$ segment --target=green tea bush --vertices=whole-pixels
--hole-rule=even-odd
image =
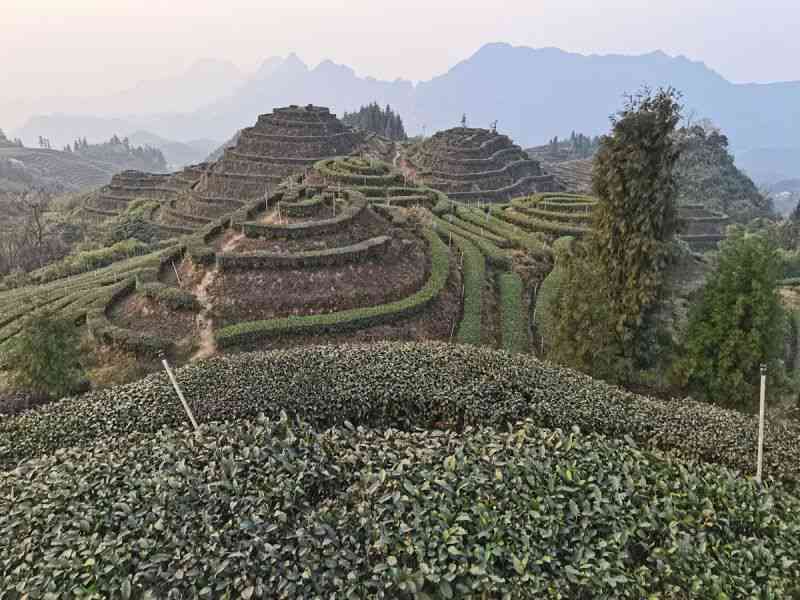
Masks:
[[[524,288],[521,278],[513,272],[499,274],[498,279],[502,325],[502,346],[505,350],[517,353],[526,352],[529,350],[527,320],[525,313],[523,296]]]
[[[659,401],[645,398],[523,354],[516,355],[467,345],[382,343],[369,345],[310,347],[216,358],[180,369],[176,374],[199,422],[252,417],[261,412],[274,417],[283,409],[321,428],[348,422],[367,427],[430,428],[437,423],[502,426],[528,417],[541,427],[569,429],[573,426],[621,439],[627,436],[645,446],[664,450],[689,460],[718,463],[752,476],[755,467],[758,420],[745,414],[687,400]],[[165,375],[157,374],[128,385],[93,392],[76,399],[66,399],[27,414],[0,420],[0,468],[12,468],[21,461],[63,449],[134,432],[155,432],[165,426],[176,427],[187,420]],[[769,420],[766,425],[765,476],[789,480],[800,480],[800,425]]]
[[[552,254],[541,234],[533,234],[498,218],[494,211],[500,211],[500,209],[495,209],[488,214],[482,211],[458,207],[457,213],[460,218],[482,227],[497,235],[505,238],[511,242],[514,247],[523,249],[535,256],[540,256],[546,258],[551,258]]]
[[[221,272],[240,269],[300,269],[324,266],[334,266],[360,262],[384,255],[391,244],[392,239],[388,236],[377,236],[357,243],[341,247],[295,253],[249,252],[245,253],[222,253],[215,256]]]
[[[776,599],[793,597],[800,581],[800,500],[782,485],[761,488],[720,468],[665,459],[615,439],[540,429],[529,420],[504,431],[429,432],[373,431],[343,427],[319,433],[303,423],[259,417],[251,422],[207,424],[198,435],[169,429],[105,439],[25,463],[13,472],[0,474],[0,599],[63,597],[156,598],[423,598],[759,598],[766,588]]]
[[[434,216],[433,222],[438,231],[443,231],[469,240],[477,246],[487,259],[491,265],[501,270],[509,270],[513,264],[510,255],[499,248],[493,243],[481,236],[472,233],[452,224],[444,219]]]
[[[548,234],[560,236],[581,236],[589,231],[588,227],[577,226],[528,216],[512,208],[498,212],[497,216],[502,219],[531,231],[540,231]]]
[[[175,287],[171,287],[159,282],[153,282],[138,286],[137,292],[143,296],[173,310],[179,310],[196,311],[200,309],[200,305],[195,295],[190,292]]]
[[[461,343],[479,345],[481,340],[482,302],[483,290],[486,284],[486,271],[485,258],[478,248],[468,240],[459,236],[454,236],[454,241],[463,258],[464,288],[463,314],[456,333],[456,340]]]

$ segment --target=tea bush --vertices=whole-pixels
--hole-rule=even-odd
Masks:
[[[621,439],[627,436],[641,444],[691,460],[718,463],[752,476],[755,470],[757,419],[743,414],[688,400],[659,401],[635,395],[578,373],[533,358],[466,345],[385,343],[368,345],[323,346],[221,357],[179,369],[177,376],[199,422],[226,419],[251,418],[261,412],[274,417],[283,409],[321,428],[349,422],[367,427],[430,428],[435,424],[503,426],[528,417],[541,427],[569,429],[573,426]],[[155,432],[165,426],[174,427],[187,422],[166,376],[157,373],[133,384],[92,392],[79,398],[63,400],[29,413],[0,420],[0,468],[11,468],[20,461],[50,453],[64,447],[82,445],[135,432]],[[800,425],[767,421],[764,460],[765,476],[789,480],[800,480]]]
[[[2,599],[67,597],[160,598],[390,598],[394,599],[573,598],[759,598],[767,588],[772,597],[788,598],[800,592],[800,500],[779,484],[762,490],[751,481],[736,479],[725,469],[664,459],[616,439],[539,429],[530,420],[505,431],[428,432],[372,431],[343,427],[319,433],[301,422],[258,418],[251,422],[207,424],[197,435],[171,429],[104,439],[23,464],[14,472],[0,474],[0,570]]]

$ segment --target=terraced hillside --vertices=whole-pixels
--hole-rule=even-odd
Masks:
[[[405,161],[406,168],[412,172],[425,184],[447,194],[452,200],[465,202],[470,201],[499,202],[535,192],[557,191],[557,185],[553,177],[545,173],[538,162],[532,159],[506,136],[491,130],[461,127],[439,132],[409,149]]]
[[[71,153],[54,150],[27,148],[15,146],[0,147],[0,190],[19,191],[34,188],[43,188],[55,191],[76,191],[94,188],[109,183],[114,173],[119,172],[119,167],[114,164],[90,160]]]
[[[560,237],[567,236],[581,237],[587,233],[591,225],[592,212],[597,203],[596,199],[585,195],[562,193],[552,193],[512,199],[510,205],[491,208],[491,214],[527,231],[544,235],[549,245]],[[681,224],[679,238],[688,243],[693,250],[700,252],[716,248],[720,241],[725,239],[725,228],[729,221],[727,216],[710,211],[698,204],[690,204],[678,206],[678,215]]]
[[[592,169],[593,161],[590,159],[577,159],[559,162],[552,162],[542,161],[542,166],[545,171],[552,174],[555,178],[558,184],[562,185],[565,191],[582,194],[590,194],[592,191]]]
[[[716,248],[726,237],[726,228],[730,221],[729,216],[707,209],[703,204],[685,204],[680,206],[678,210],[681,223],[681,231],[680,238],[687,242],[694,251],[702,251]]]
[[[304,172],[323,158],[362,152],[385,154],[392,151],[379,140],[345,127],[327,108],[312,106],[290,106],[259,116],[255,125],[238,133],[232,146],[224,149],[218,161],[187,167],[180,172],[164,175],[128,171],[115,176],[109,185],[87,199],[84,210],[87,215],[101,220],[120,216],[134,201],[145,201],[154,203],[147,220],[160,229],[162,239],[189,234],[235,211],[246,207],[251,201],[266,197],[289,177]]]

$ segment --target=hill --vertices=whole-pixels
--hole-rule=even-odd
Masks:
[[[438,132],[431,137],[411,146],[405,153],[405,168],[415,177],[426,184],[445,193],[454,201],[502,201],[536,192],[556,191],[557,187],[552,177],[543,172],[538,162],[532,159],[507,136],[498,134],[496,130],[461,127]]]
[[[109,182],[114,174],[129,169],[160,170],[166,167],[163,156],[158,150],[131,145],[127,139],[123,140],[114,135],[109,141],[101,144],[89,144],[82,140],[77,141],[74,148],[70,145],[69,151],[61,151],[48,148],[31,148],[9,144],[0,144],[0,191],[21,191],[34,188],[42,188],[56,192],[67,191],[79,191],[98,187]]]
[[[568,597],[633,597],[680,594],[689,580],[699,596],[757,595],[763,584],[785,598],[797,592],[798,517],[796,428],[770,426],[767,474],[787,478],[762,487],[743,477],[751,472],[758,424],[750,417],[689,402],[667,405],[627,393],[530,358],[460,346],[433,344],[380,344],[244,354],[187,367],[176,374],[202,427],[196,434],[186,430],[182,410],[165,375],[54,404],[35,413],[0,421],[0,558],[9,584],[27,594],[75,590],[74,578],[98,593],[159,596],[167,589],[201,597],[211,588],[245,597],[290,597],[307,594],[401,597],[410,586],[430,597],[465,597],[471,593],[537,598],[555,591]],[[57,561],[53,543],[66,535],[87,554]]]
[[[679,140],[681,144],[681,154],[675,168],[678,191],[678,202],[684,204],[700,203],[708,209],[728,215],[736,222],[746,222],[755,218],[773,216],[770,200],[760,193],[751,179],[736,167],[733,156],[728,152],[728,138],[715,130],[707,130],[700,127],[679,130]]]
[[[177,170],[189,165],[204,162],[209,153],[220,145],[217,141],[206,139],[191,140],[185,143],[168,140],[154,134],[144,131],[137,131],[127,136],[131,144],[139,146],[147,146],[160,150],[167,162],[167,170]]]
[[[266,61],[264,67],[239,86],[224,87],[226,98],[206,96],[207,107],[181,114],[148,114],[146,110],[106,128],[105,138],[113,132],[148,130],[169,139],[184,140],[200,138],[223,139],[248,124],[250,117],[264,106],[278,106],[296,102],[321,102],[341,112],[376,101],[382,106],[389,104],[402,115],[408,134],[444,129],[454,126],[464,112],[472,123],[487,126],[496,120],[525,147],[546,143],[554,137],[574,129],[593,136],[607,131],[608,115],[615,111],[622,96],[647,84],[653,87],[672,85],[683,92],[687,110],[711,119],[726,131],[737,154],[764,149],[775,156],[764,165],[770,170],[782,172],[777,166],[785,154],[781,148],[794,148],[800,133],[800,83],[792,82],[760,85],[734,84],[701,63],[656,52],[639,56],[573,54],[554,48],[535,49],[504,44],[488,44],[441,76],[415,85],[403,79],[391,82],[358,77],[351,68],[326,61],[311,69],[296,56]],[[43,134],[57,140],[57,132],[76,128],[68,124],[72,116],[52,116],[49,123],[37,117],[16,133],[28,142]],[[782,178],[800,175],[790,170]],[[458,106],[453,106],[452,98],[460,98]],[[790,160],[782,160],[794,170]]]

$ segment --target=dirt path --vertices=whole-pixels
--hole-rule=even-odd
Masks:
[[[205,273],[201,281],[194,290],[196,296],[202,308],[197,317],[197,325],[199,332],[199,348],[189,361],[193,362],[208,358],[216,354],[217,349],[214,337],[213,319],[211,315],[213,310],[213,302],[208,291],[215,281],[219,273],[217,266]],[[227,252],[232,251],[245,236],[242,234],[236,234],[223,245],[221,252]]]

